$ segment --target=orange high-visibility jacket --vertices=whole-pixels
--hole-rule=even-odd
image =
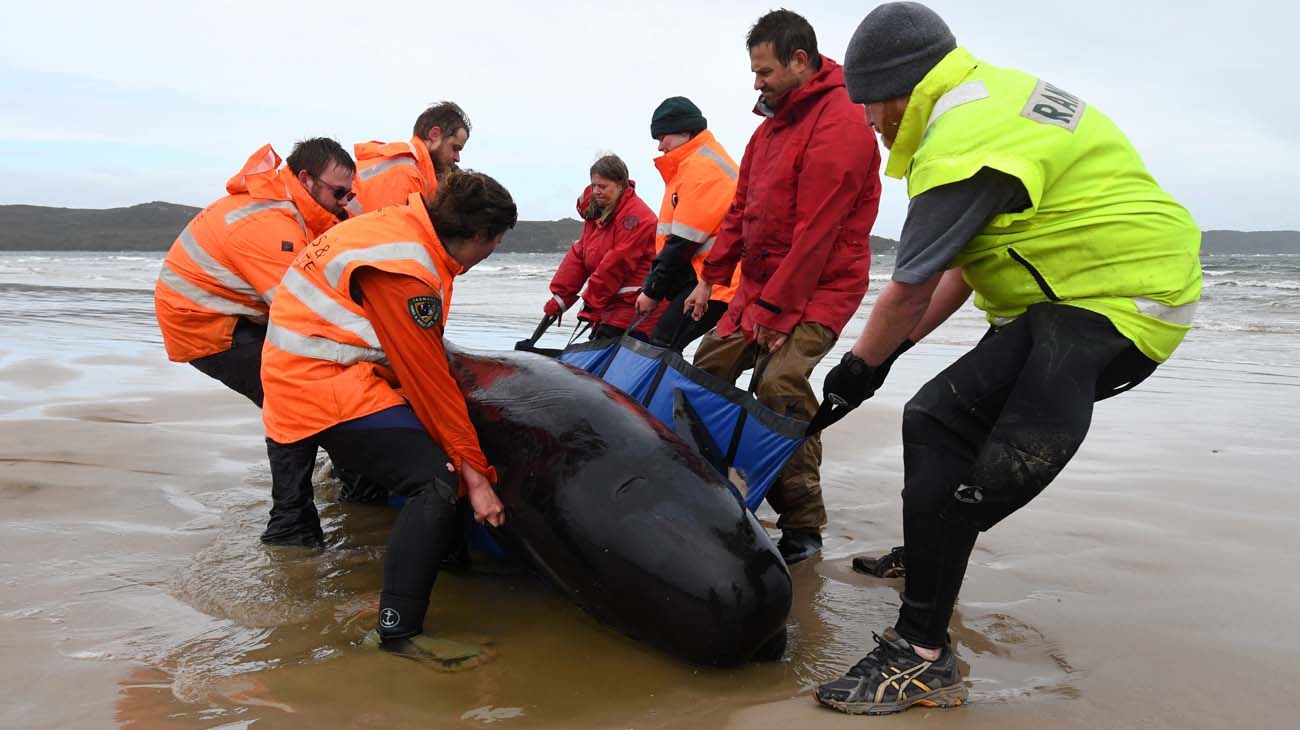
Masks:
[[[386,143],[375,141],[354,144],[357,169],[354,190],[357,194],[356,201],[363,212],[370,212],[386,206],[404,204],[411,193],[420,193],[427,199],[432,199],[438,185],[432,160],[423,140],[413,136],[410,141]]]
[[[411,195],[407,205],[388,206],[377,212],[344,222],[308,245],[286,272],[271,311],[262,362],[262,379],[265,396],[263,418],[267,437],[282,444],[299,441],[335,425],[407,402],[396,388],[400,385],[364,308],[350,297],[354,273],[364,267],[415,278],[439,293],[441,328],[452,304],[453,278],[463,270],[439,242],[419,194]],[[441,445],[458,470],[464,459],[481,472],[488,468],[469,420],[463,397],[453,386],[455,402],[431,404],[460,426]]]
[[[155,312],[169,360],[184,362],[229,350],[234,326],[240,316],[264,324],[277,286],[286,268],[307,243],[337,222],[337,217],[318,205],[268,143],[256,151],[226,186],[228,194],[202,211],[182,231],[166,255],[155,288]]]
[[[703,130],[686,143],[653,160],[665,182],[665,191],[659,215],[656,242],[656,254],[662,250],[670,234],[701,244],[691,261],[699,280],[705,259],[715,240],[722,221],[734,199],[738,166],[709,130]],[[730,285],[714,285],[710,299],[730,302],[735,293],[739,278],[738,270]]]

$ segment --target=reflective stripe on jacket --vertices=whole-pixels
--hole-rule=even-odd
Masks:
[[[168,356],[172,361],[185,362],[229,350],[236,321],[241,316],[258,323],[266,322],[268,309],[284,271],[306,243],[338,221],[312,198],[287,167],[280,167],[281,159],[268,144],[255,152],[240,171],[227,182],[228,195],[202,210],[181,232],[165,257],[155,288],[155,312]]]
[[[438,185],[431,157],[423,140],[413,136],[410,141],[385,143],[376,141],[355,144],[354,149],[357,165],[357,173],[354,186],[357,196],[355,200],[363,212],[370,212],[386,206],[405,204],[410,193],[420,193],[427,199],[432,200]]]
[[[666,237],[674,235],[701,245],[691,260],[698,279],[705,259],[712,248],[723,219],[735,196],[738,166],[710,131],[704,130],[684,144],[655,159],[655,164],[665,182],[665,191],[659,215],[655,248],[656,254],[663,250]],[[739,269],[729,284],[713,286],[710,299],[731,302],[739,281]]]
[[[407,205],[387,206],[381,211],[344,222],[310,243],[294,260],[271,307],[267,338],[263,351],[262,378],[265,397],[263,416],[267,437],[282,444],[299,441],[332,426],[406,402],[396,389],[398,383],[368,317],[351,295],[352,274],[361,266],[413,277],[441,293],[441,317],[444,323],[451,305],[453,278],[461,269],[439,243],[419,195],[412,195]]]
[[[949,53],[916,87],[889,158],[886,174],[907,178],[910,197],[937,187],[968,178],[987,166],[1020,179],[1032,204],[1025,210],[996,216],[963,250],[954,262],[976,293],[975,302],[994,324],[1006,322],[1037,302],[1055,301],[1095,311],[1105,316],[1148,357],[1160,363],[1169,357],[1188,331],[1201,288],[1200,231],[1190,214],[1157,184],[1124,134],[1100,110],[1074,95],[1028,74],[983,63],[961,47]]]

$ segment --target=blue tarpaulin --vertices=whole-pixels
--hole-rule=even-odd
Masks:
[[[777,414],[759,403],[753,395],[691,365],[677,352],[657,347],[630,337],[575,344],[557,354],[558,359],[602,378],[638,401],[661,422],[678,433],[705,430],[719,457],[710,461],[726,472],[734,469],[744,483],[736,486],[750,511],[758,507],[780,470],[805,439],[806,422]],[[680,423],[681,418],[693,418],[696,423]],[[678,405],[683,402],[690,407],[683,409]]]

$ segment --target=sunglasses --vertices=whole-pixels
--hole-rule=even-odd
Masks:
[[[318,183],[328,188],[336,201],[349,201],[355,197],[355,193],[350,186],[335,186],[329,185],[319,178],[315,178]]]

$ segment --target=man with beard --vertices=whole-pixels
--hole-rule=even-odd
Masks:
[[[389,205],[404,204],[411,193],[419,192],[427,200],[432,200],[440,179],[456,167],[470,134],[470,122],[462,109],[452,101],[442,101],[430,107],[420,114],[414,125],[413,136],[409,141],[384,143],[375,140],[354,145],[357,162],[356,198],[352,213],[369,212]]]
[[[155,288],[156,316],[169,360],[188,363],[261,407],[264,399],[259,367],[269,308],[285,270],[310,241],[346,217],[344,206],[353,196],[354,162],[338,142],[328,138],[312,138],[297,143],[284,164],[269,144],[258,149],[226,184],[227,195],[205,208],[181,232],[165,258]]]
[[[754,387],[758,401],[781,414],[809,420],[819,406],[808,378],[861,303],[867,289],[870,260],[869,235],[877,213],[880,191],[878,146],[860,108],[848,99],[841,65],[818,53],[815,31],[803,17],[784,9],[762,16],[749,32],[747,43],[759,101],[753,112],[764,118],[745,149],[738,175],[736,195],[701,271],[700,283],[686,300],[697,320],[707,312],[712,287],[729,284],[738,264],[741,271],[739,287],[723,319],[701,341],[693,364],[732,383],[750,367],[759,373]],[[788,564],[820,553],[821,531],[827,520],[820,484],[821,442],[814,434],[795,452],[766,497],[778,514],[782,534],[778,546]]]

